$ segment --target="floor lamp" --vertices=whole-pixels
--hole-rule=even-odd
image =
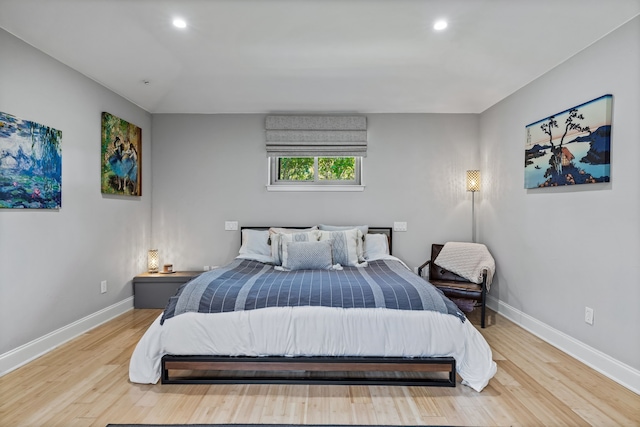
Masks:
[[[467,191],[472,192],[472,242],[476,242],[476,232],[475,209],[475,201],[474,197],[476,192],[480,190],[480,170],[467,170],[466,177]]]

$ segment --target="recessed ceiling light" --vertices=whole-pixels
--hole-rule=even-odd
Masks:
[[[433,28],[438,31],[445,30],[443,29],[447,28],[448,24],[446,20],[439,20],[437,21],[436,21]]]
[[[186,23],[183,19],[179,18],[175,18],[173,21],[173,25],[178,28],[186,28],[187,24]]]

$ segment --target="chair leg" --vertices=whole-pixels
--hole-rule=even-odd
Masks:
[[[486,290],[485,283],[483,283],[483,287],[481,297],[481,328],[485,328],[486,308]]]

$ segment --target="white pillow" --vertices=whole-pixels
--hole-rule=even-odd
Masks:
[[[242,244],[238,254],[245,255],[258,255],[271,256],[271,248],[268,243],[269,235],[269,230],[242,229]]]
[[[358,257],[358,242],[362,243],[362,234],[359,229],[353,228],[353,229],[341,231],[319,231],[320,241],[332,240],[333,256],[333,263],[342,265],[343,266],[358,266],[365,259]]]
[[[369,260],[378,259],[383,257],[389,255],[388,239],[387,235],[383,234],[372,233],[365,236],[364,247],[364,259]]]
[[[274,265],[282,265],[286,263],[287,254],[285,242],[318,241],[318,231],[312,231],[297,233],[278,233],[270,235],[271,243],[271,255]]]
[[[325,241],[321,242],[319,241],[301,242],[294,241],[290,242],[285,242],[287,257],[285,262],[283,262],[283,267],[291,270],[312,269],[330,269],[332,266],[332,258],[331,241]]]
[[[351,229],[356,228],[360,230],[363,236],[365,236],[368,232],[369,226],[367,225],[345,226],[336,226],[323,224],[319,224],[318,227],[319,230],[330,231],[342,231]]]
[[[318,230],[318,226],[313,226],[313,227],[302,229],[287,228],[283,228],[273,227],[269,228],[269,233],[272,234],[278,234],[276,233],[285,234],[291,234]]]

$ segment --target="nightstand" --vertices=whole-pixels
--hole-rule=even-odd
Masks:
[[[170,274],[156,273],[145,273],[138,275],[133,278],[134,308],[165,308],[170,297],[174,295],[179,287],[183,284],[203,273],[203,271],[178,271]]]

